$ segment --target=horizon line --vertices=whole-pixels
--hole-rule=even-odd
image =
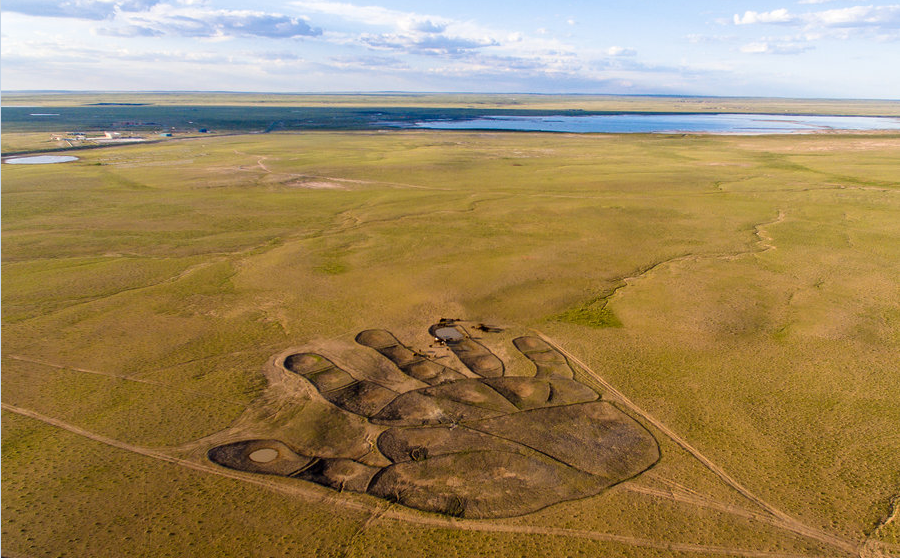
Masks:
[[[560,92],[549,93],[520,91],[493,92],[449,91],[413,91],[391,90],[367,91],[307,91],[303,92],[271,91],[205,90],[115,90],[17,89],[6,90],[0,89],[0,96],[7,94],[205,94],[309,96],[315,95],[326,96],[362,96],[366,95],[387,96],[426,96],[449,95],[490,96],[521,95],[548,97],[645,97],[668,98],[723,99],[765,99],[819,101],[861,101],[900,102],[900,98],[820,97],[763,96],[755,95],[719,95],[660,93],[594,93]]]

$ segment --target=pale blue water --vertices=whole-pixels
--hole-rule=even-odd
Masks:
[[[465,130],[469,129],[582,133],[711,133],[734,134],[777,134],[808,133],[838,130],[862,131],[885,130],[900,130],[900,118],[885,117],[831,116],[796,116],[753,114],[617,114],[613,115],[567,116],[489,116],[468,120],[446,120],[420,121],[410,124],[395,123],[399,126],[432,129]]]
[[[31,165],[36,164],[50,164],[68,162],[78,160],[78,157],[70,156],[53,156],[46,155],[42,156],[23,157],[7,159],[4,163],[9,164],[27,164]]]

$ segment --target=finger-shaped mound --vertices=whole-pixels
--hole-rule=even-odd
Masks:
[[[371,381],[358,380],[332,363],[329,359],[315,353],[298,353],[286,357],[283,364],[284,368],[302,376],[315,386],[326,400],[348,411],[368,417],[378,413],[400,394]]]
[[[457,325],[454,320],[445,320],[433,325],[429,329],[430,334],[450,348],[463,364],[477,375],[486,378],[499,377],[504,375],[505,369],[504,363],[485,346],[471,338],[461,326]]]
[[[567,378],[571,380],[574,376],[574,372],[564,355],[540,338],[533,336],[523,336],[513,340],[515,347],[536,365],[536,377],[549,378]]]
[[[520,377],[487,378],[484,382],[521,410],[573,404],[594,401],[600,396],[588,387],[576,381],[562,378],[549,379]]]
[[[411,377],[430,385],[436,385],[465,378],[465,376],[454,370],[426,358],[400,343],[394,335],[386,330],[373,329],[360,332],[355,339],[357,343],[374,349],[390,360],[402,371]]]

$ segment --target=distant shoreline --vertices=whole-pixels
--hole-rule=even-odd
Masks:
[[[152,106],[229,106],[339,108],[385,108],[398,107],[464,109],[578,110],[596,113],[760,113],[790,115],[900,116],[900,100],[882,99],[824,99],[650,95],[509,93],[482,94],[478,93],[343,92],[331,93],[187,92],[179,91],[153,92],[3,91],[0,95],[1,108],[46,108],[88,106],[129,107]]]

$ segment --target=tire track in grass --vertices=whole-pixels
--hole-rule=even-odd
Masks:
[[[373,515],[372,506],[345,498],[321,494],[324,488],[314,489],[304,483],[288,484],[263,478],[259,475],[238,472],[168,455],[158,450],[116,440],[18,406],[2,403],[0,407],[4,410],[48,424],[105,445],[190,469],[240,481],[259,486],[290,496],[300,496],[309,501],[338,506],[351,510],[371,513],[361,527],[368,528],[378,520],[390,520],[424,526],[474,532],[553,536],[584,539],[653,549],[721,556],[738,556],[744,558],[811,558],[805,555],[732,548],[722,546],[660,541],[631,536],[574,529],[507,524],[444,518],[386,508],[379,514],[377,509]]]
[[[675,490],[665,490],[631,484],[632,485],[621,485],[623,490],[692,505],[697,507],[715,510],[747,519],[769,524],[780,529],[784,528],[781,520],[766,513],[752,511],[738,506]]]
[[[224,403],[240,406],[246,406],[247,403],[229,399],[198,391],[181,388],[162,382],[130,376],[128,376],[76,367],[57,364],[19,355],[13,355],[7,354],[6,357],[17,361],[40,365],[51,368],[101,376],[126,381],[139,383],[176,390],[191,395],[210,399]]]
[[[782,520],[766,512],[755,511],[730,503],[714,499],[679,483],[659,476],[650,471],[644,474],[645,477],[653,479],[669,487],[668,489],[653,488],[633,483],[621,485],[621,489],[628,491],[688,504],[703,508],[712,509],[740,517],[765,523],[781,529],[785,529]],[[801,536],[805,536],[798,533],[794,533]]]
[[[705,467],[736,491],[778,520],[779,526],[785,529],[829,545],[851,554],[858,554],[858,544],[802,523],[770,504],[746,488],[692,445],[651,414],[643,410],[589,367],[580,359],[538,330],[532,329],[534,333],[580,367],[590,377],[627,408],[651,424],[699,461]]]
[[[349,556],[356,541],[370,526],[376,522],[393,506],[393,502],[388,502],[386,506],[372,510],[371,514],[367,518],[348,539],[344,545],[344,549],[341,558],[345,558]]]

